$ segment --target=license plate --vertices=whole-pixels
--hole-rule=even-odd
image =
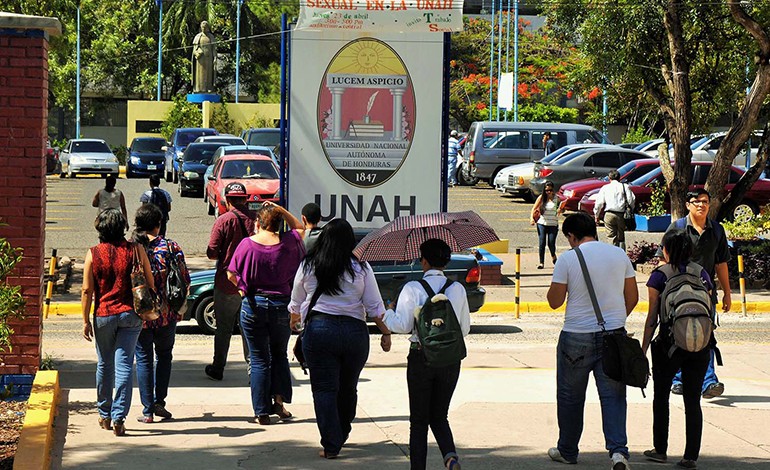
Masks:
[[[261,208],[262,204],[261,202],[252,202],[248,203],[249,210],[254,211],[258,210]]]
[[[157,165],[147,165],[148,170],[155,170],[157,169]]]

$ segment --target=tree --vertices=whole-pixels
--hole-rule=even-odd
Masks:
[[[15,318],[19,319],[23,318],[25,303],[20,287],[8,285],[7,278],[11,273],[15,267],[22,259],[22,254],[20,249],[12,247],[5,238],[0,238],[0,353],[11,347],[10,340],[13,331],[8,325],[8,321]]]

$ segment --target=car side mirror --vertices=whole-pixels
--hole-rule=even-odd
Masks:
[[[164,152],[168,150],[168,146],[165,145],[161,147],[161,150],[165,151]]]
[[[210,175],[206,178],[210,181],[214,181],[216,180],[216,176],[212,175]]]

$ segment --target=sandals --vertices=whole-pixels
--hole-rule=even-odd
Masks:
[[[107,430],[112,430],[112,426],[111,419],[110,417],[99,417],[98,422],[99,425],[102,429]]]
[[[320,451],[319,452],[319,457],[327,459],[335,459],[338,457],[339,453],[327,452],[326,450],[322,450]]]
[[[285,409],[282,403],[274,403],[272,407],[272,414],[276,415],[281,419],[289,419],[293,417],[292,413]]]

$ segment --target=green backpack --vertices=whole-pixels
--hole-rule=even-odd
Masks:
[[[427,365],[431,367],[444,367],[458,362],[467,356],[464,340],[459,322],[452,305],[445,295],[445,291],[454,282],[448,279],[438,294],[434,293],[430,286],[425,280],[421,278],[420,283],[428,295],[428,299],[421,308],[416,319],[416,328],[422,351]],[[442,299],[433,299],[439,294],[444,294]]]

